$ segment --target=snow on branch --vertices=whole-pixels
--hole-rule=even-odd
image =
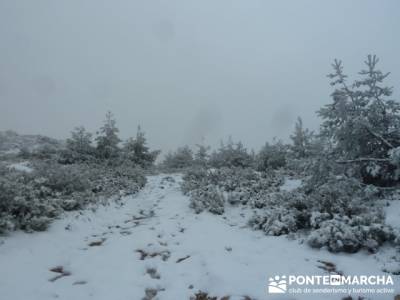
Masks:
[[[389,159],[379,158],[357,158],[359,159],[345,160],[337,160],[336,163],[341,164],[354,163],[371,162],[390,162],[390,160]]]

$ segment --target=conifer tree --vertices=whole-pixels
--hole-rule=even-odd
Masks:
[[[366,68],[360,72],[361,79],[355,80],[352,84],[348,84],[347,77],[344,73],[341,61],[335,60],[333,64],[334,72],[327,76],[332,80],[331,85],[336,88],[332,95],[333,102],[320,109],[318,113],[322,117],[323,121],[321,128],[321,134],[333,141],[336,145],[335,149],[337,155],[345,159],[356,159],[373,160],[387,157],[389,150],[399,146],[400,142],[400,104],[389,98],[392,94],[392,89],[382,83],[390,73],[384,73],[376,68],[379,60],[376,56],[369,55],[365,62]]]
[[[335,89],[332,95],[333,101],[318,111],[323,120],[321,128],[321,137],[330,142],[332,151],[329,155],[339,163],[348,165],[361,174],[364,182],[382,185],[392,184],[399,177],[390,157],[394,150],[400,146],[400,104],[389,97],[392,95],[392,88],[384,85],[384,81],[389,74],[376,69],[379,59],[374,55],[368,55],[365,65],[367,67],[359,72],[360,78],[349,84],[347,78],[343,71],[342,61],[335,60],[332,65],[335,72],[327,76],[332,80],[331,84]]]
[[[120,149],[119,149],[118,145],[121,141],[118,135],[119,131],[116,125],[116,121],[113,116],[113,115],[110,111],[106,114],[106,118],[103,125],[100,129],[96,138],[97,148],[96,147],[98,157],[102,159],[109,159],[118,157]]]
[[[140,126],[138,126],[136,137],[135,139],[132,138],[128,139],[124,146],[124,150],[126,155],[129,160],[142,167],[148,167],[152,165],[156,159],[160,152],[161,151],[150,151],[145,137],[145,133],[142,131]]]
[[[66,146],[68,150],[76,152],[76,153],[85,155],[93,153],[92,142],[92,135],[91,133],[86,131],[86,130],[83,126],[79,126],[74,129],[71,133],[71,137],[67,139],[66,144]]]
[[[210,155],[209,153],[210,147],[202,144],[198,144],[196,145],[197,149],[196,153],[194,155],[195,162],[199,165],[204,167],[207,166]]]
[[[295,125],[295,129],[294,132],[290,137],[293,143],[291,147],[292,153],[293,153],[295,158],[304,158],[310,155],[310,151],[311,141],[313,134],[309,130],[304,128],[302,120],[299,116]]]

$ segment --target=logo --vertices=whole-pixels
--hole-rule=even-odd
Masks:
[[[356,276],[337,274],[331,274],[327,275],[277,275],[269,277],[267,287],[267,292],[270,294],[282,294],[286,293],[293,294],[316,294],[321,293],[352,294],[360,293],[369,294],[387,294],[394,293],[394,289],[392,287],[394,284],[393,278],[389,275],[362,275]]]
[[[286,292],[287,290],[287,285],[286,276],[275,276],[269,278],[268,289],[268,293],[273,294],[281,294]]]
[[[341,285],[342,283],[342,276],[340,275],[330,275],[330,282],[329,280],[330,285],[335,286]]]

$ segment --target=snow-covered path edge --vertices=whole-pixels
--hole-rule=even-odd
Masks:
[[[18,232],[2,239],[4,243],[0,247],[0,299],[12,300],[81,299],[143,299],[146,294],[157,299],[189,299],[195,292],[202,290],[219,297],[229,295],[231,300],[248,296],[252,299],[294,299],[291,294],[273,297],[266,292],[268,276],[287,274],[316,275],[326,274],[318,261],[326,261],[334,263],[339,271],[347,275],[382,275],[381,266],[378,256],[361,253],[351,255],[330,253],[324,250],[314,250],[284,237],[267,237],[261,232],[256,232],[244,227],[248,211],[241,208],[229,208],[224,217],[203,213],[195,216],[188,206],[188,200],[179,190],[180,175],[158,175],[148,177],[148,184],[137,196],[124,199],[123,206],[113,203],[98,210],[68,213],[64,218],[55,222],[47,232],[29,234]],[[321,296],[299,295],[296,299],[341,299],[343,295],[326,294]],[[371,299],[391,299],[392,295],[372,295]],[[394,281],[399,284],[399,277]],[[397,284],[397,294],[400,289]]]

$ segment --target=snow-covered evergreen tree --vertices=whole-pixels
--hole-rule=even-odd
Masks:
[[[284,167],[286,164],[286,159],[288,148],[289,147],[280,141],[274,141],[273,145],[267,142],[262,148],[256,157],[256,166],[258,170],[263,171],[270,169],[276,169]]]
[[[96,147],[98,157],[102,159],[107,159],[114,158],[118,156],[120,150],[118,145],[121,141],[118,135],[119,130],[116,126],[116,121],[113,116],[111,112],[106,113],[106,118],[104,124],[100,129],[96,138],[97,145],[97,149]]]
[[[71,133],[71,137],[67,139],[66,144],[67,149],[82,154],[90,154],[93,152],[92,143],[92,135],[91,133],[86,131],[86,130],[83,126],[79,126],[74,129]]]
[[[127,140],[125,144],[123,149],[127,159],[138,165],[142,167],[148,167],[152,165],[156,159],[160,151],[150,151],[145,137],[145,133],[142,131],[140,126],[138,126],[136,137],[135,139],[131,138]]]
[[[193,165],[194,161],[193,155],[193,151],[187,146],[186,146],[178,148],[175,152],[171,152],[167,154],[163,162],[163,166],[169,169],[179,169],[189,167]]]
[[[194,157],[196,164],[197,164],[204,167],[207,166],[210,155],[209,153],[210,147],[202,144],[197,144],[196,147],[197,147],[197,151],[195,152]]]
[[[71,137],[66,140],[66,148],[60,151],[60,155],[58,161],[63,164],[70,164],[75,163],[92,160],[94,158],[95,150],[92,144],[92,134],[86,131],[86,129],[82,126],[75,128],[71,133]]]
[[[377,69],[378,57],[369,55],[365,62],[366,68],[360,72],[361,79],[355,80],[352,84],[348,84],[347,77],[344,73],[341,61],[335,60],[333,64],[334,72],[327,76],[332,80],[331,85],[337,87],[332,95],[333,102],[323,107],[318,113],[322,118],[321,135],[332,142],[335,157],[342,163],[358,163],[361,167],[361,173],[365,173],[364,178],[368,176],[368,170],[377,169],[375,165],[383,165],[382,171],[390,174],[388,152],[400,145],[400,104],[389,98],[392,94],[392,89],[382,84],[389,73],[384,73]]]
[[[303,127],[303,122],[301,118],[302,117],[298,117],[295,127],[294,133],[290,136],[292,143],[291,150],[295,158],[304,158],[310,155],[311,149],[311,142],[313,135],[313,133],[308,130],[309,129]]]
[[[226,145],[222,141],[220,148],[212,153],[210,159],[210,165],[217,168],[226,167],[243,167],[241,168],[249,167],[253,164],[253,160],[251,155],[248,152],[244,145],[240,142],[234,143],[231,137]]]

